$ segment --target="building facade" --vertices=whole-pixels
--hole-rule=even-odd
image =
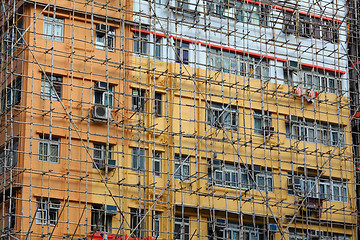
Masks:
[[[174,239],[179,240],[202,239],[357,239],[356,153],[351,132],[352,116],[356,111],[351,70],[354,52],[350,52],[348,42],[354,30],[350,26],[357,3],[349,4],[345,1],[228,1],[162,0],[34,1],[12,1],[1,2],[1,148],[1,239],[51,238],[68,239]]]

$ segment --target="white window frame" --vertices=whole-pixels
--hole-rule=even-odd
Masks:
[[[136,148],[131,148],[131,166],[132,170],[136,170],[134,171],[141,170],[145,170],[146,168],[146,150],[143,148],[138,149],[140,148],[134,147]],[[135,160],[136,157],[136,162]]]
[[[114,86],[111,84],[109,84],[107,88],[107,89],[94,88],[94,103],[106,106],[112,107],[114,103],[112,102],[114,101],[113,92]],[[96,96],[98,93],[101,97],[99,102],[97,102]]]
[[[174,178],[178,180],[189,181],[190,181],[191,172],[190,163],[190,156],[186,155],[175,154],[174,161],[174,174],[175,172]],[[185,170],[186,168],[187,170],[187,171]]]
[[[161,227],[161,217],[160,219],[161,214],[160,212],[154,211],[153,216],[153,220],[152,224],[153,228],[152,227],[153,231],[153,236],[154,238],[158,238],[160,237]]]
[[[54,199],[43,199],[41,198],[37,200],[37,207],[35,217],[35,223],[39,225],[46,225],[55,226],[58,220],[58,211],[61,207],[59,201]],[[55,216],[55,219],[51,219],[52,216]]]
[[[227,106],[227,104],[221,105],[223,104],[215,103],[208,103],[211,105],[209,110],[208,108],[207,113],[207,122],[210,126],[218,128],[231,129],[236,130],[238,126],[238,118],[237,107],[235,106]],[[230,124],[225,124],[225,120],[229,117],[230,117]],[[236,123],[236,125],[233,124]]]
[[[107,144],[101,143],[93,143],[93,167],[96,168],[95,165],[95,163],[98,167],[98,168],[102,169],[102,167],[108,164],[109,160],[112,160],[112,146],[110,145],[109,144],[107,148]],[[95,151],[96,151],[100,153],[100,157],[95,156]]]
[[[259,172],[261,173],[256,173],[255,177],[255,181],[257,185],[258,189],[258,190],[263,191],[273,192],[273,177],[272,173],[266,172]],[[266,185],[261,185],[259,184],[260,180],[260,178],[263,178],[264,180],[264,184]],[[268,183],[271,182],[271,184]]]
[[[41,85],[41,96],[43,99],[56,101],[58,100],[56,96],[56,94],[61,98],[63,89],[62,90],[63,78],[61,75],[42,74]],[[49,82],[50,80],[53,86],[53,88]]]
[[[317,122],[313,120],[306,120],[300,119],[297,121],[287,121],[286,126],[286,138],[295,140],[304,141],[312,143],[316,143],[331,146],[335,146],[344,147],[345,142],[344,135],[344,128],[335,124],[328,124],[321,122]],[[337,134],[337,138],[333,137]]]
[[[155,151],[153,153],[153,175],[157,177],[160,177],[161,175],[161,154],[162,156],[161,152]],[[159,169],[156,169],[157,163],[159,167]]]
[[[105,209],[106,209],[106,205],[98,204],[94,204],[92,205],[91,216],[91,230],[94,231],[98,226],[97,232],[109,232],[111,233],[112,226],[113,214],[109,214]],[[98,218],[99,222],[96,224],[93,223],[94,218]]]
[[[97,49],[104,50],[108,49],[106,50],[113,52],[115,47],[115,27],[109,26],[111,25],[102,24],[98,24],[97,27],[95,34],[96,35],[96,39],[95,48]],[[106,30],[102,30],[98,29],[101,28],[98,26],[105,26]]]
[[[136,30],[138,31],[133,31],[133,50],[134,54],[139,55],[148,56],[150,50],[149,47],[149,34],[145,33],[141,33],[140,28]],[[148,27],[144,28],[144,27],[141,28],[144,30],[148,29]]]
[[[157,60],[161,60],[163,57],[163,37],[161,37],[154,35],[153,38],[153,42],[154,42],[153,46],[154,58]]]
[[[295,189],[295,186],[290,186],[289,181],[292,177],[291,175],[288,175],[288,189],[291,188],[293,189],[290,189],[293,193],[288,192],[289,195],[294,195],[304,197],[318,198],[326,200],[330,200],[336,202],[342,202],[347,203],[348,199],[347,187],[347,183],[336,180],[326,179],[328,178],[322,178],[318,179],[315,177],[306,177],[302,175],[294,176],[294,178],[300,179],[300,186],[301,190],[299,189]],[[334,197],[335,188],[336,186],[339,190],[339,195]]]
[[[186,216],[177,216],[176,214],[175,218],[174,225],[174,240],[190,240],[190,217]],[[177,225],[179,230],[180,229],[179,233],[176,233],[175,231],[177,227],[176,227]],[[178,236],[180,238],[175,238]],[[187,230],[188,228],[188,232]]]
[[[43,38],[49,40],[51,40],[59,42],[63,42],[64,24],[64,19],[59,18],[52,16],[44,16],[43,33]]]
[[[59,139],[57,138],[50,139],[47,137],[42,137],[40,136],[39,142],[39,146],[38,150],[39,150],[38,154],[39,154],[38,160],[40,161],[54,163],[59,163],[59,158],[60,158],[59,154],[60,152]],[[40,154],[42,153],[41,146],[44,146],[44,150],[46,148],[47,155]],[[54,155],[52,155],[51,148],[52,147],[56,147],[56,154]],[[51,161],[51,158],[55,158],[57,160],[55,161]]]
[[[254,110],[254,133],[257,134],[264,134],[264,128],[269,127],[271,127],[271,115],[269,112],[265,111],[265,115],[264,113],[263,115],[261,110]],[[261,127],[259,129],[257,126],[258,124],[256,123],[260,123]]]

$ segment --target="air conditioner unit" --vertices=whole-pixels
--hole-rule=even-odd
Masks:
[[[226,224],[226,219],[221,218],[217,218],[216,221],[216,225],[218,226],[222,226]]]
[[[94,160],[94,164],[96,165],[99,170],[104,170],[106,166],[103,159],[92,159]]]
[[[278,228],[276,224],[269,224],[268,226],[268,230],[271,232],[277,232],[278,230]]]
[[[296,115],[288,115],[286,119],[289,121],[296,122],[300,121],[299,120],[299,117]]]
[[[314,236],[319,237],[324,236],[324,231],[319,230],[315,230],[314,235]]]
[[[58,203],[50,202],[49,204],[49,208],[52,209],[60,209],[61,207],[60,208],[60,203]]]
[[[96,26],[96,30],[107,31],[109,28],[109,26],[105,24],[99,24]]]
[[[264,136],[269,137],[272,135],[273,135],[274,131],[274,127],[267,126],[262,128],[263,130],[263,132]]]
[[[99,105],[94,105],[92,111],[92,118],[95,120],[110,120],[111,118],[111,109],[105,106]]]
[[[97,82],[95,82],[95,87],[96,89],[107,90],[108,89],[107,84],[107,82],[99,81]]]
[[[108,165],[107,165],[109,170],[113,170],[116,169],[116,160],[114,159],[109,159],[108,161]]]

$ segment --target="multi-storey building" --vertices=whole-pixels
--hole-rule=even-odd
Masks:
[[[174,0],[94,1],[14,0],[2,1],[1,36],[1,185],[2,199],[0,207],[2,238],[135,239],[356,239],[357,218],[355,186],[355,168],[350,124],[352,120],[350,108],[348,35],[353,33],[347,25],[351,19],[348,14],[357,4],[349,5],[344,1],[216,1]]]

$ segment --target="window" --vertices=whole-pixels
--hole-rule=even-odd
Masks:
[[[6,88],[2,90],[1,95],[1,111],[4,112],[10,107],[20,103],[21,99],[21,91],[22,79],[23,78],[19,77],[13,82],[12,87],[10,83]]]
[[[271,173],[267,172],[259,172],[261,173],[256,173],[255,177],[255,181],[259,190],[262,191],[267,191],[272,192],[273,190],[273,177]]]
[[[175,175],[175,179],[189,181],[190,179],[190,156],[184,155],[175,154],[174,162],[175,161],[174,167]]]
[[[115,28],[108,25],[102,24],[98,24],[96,27],[96,48],[98,49],[105,50],[106,48],[110,51],[113,51],[115,46]]]
[[[145,216],[144,212],[146,212],[142,209],[134,209],[132,208],[130,213],[131,215],[131,219],[130,223],[131,231],[134,231],[132,236],[130,237],[134,237],[140,239],[145,239],[146,229],[146,225],[145,218],[143,219],[144,215]],[[140,222],[141,220],[141,224]]]
[[[176,40],[175,42],[176,52],[176,56],[175,56],[177,64],[178,63],[189,64],[189,48],[190,44],[188,43],[183,42],[179,40]]]
[[[224,105],[215,103],[210,103],[211,105],[210,109],[207,110],[207,121],[211,126],[219,128],[232,129],[237,129],[238,122],[237,115],[237,107],[233,106],[227,106],[225,103]]]
[[[160,93],[155,93],[154,106],[154,110],[155,116],[161,116],[162,114],[162,94]]]
[[[236,2],[232,1],[216,0],[212,0],[214,1],[208,1],[208,5],[207,3],[209,13],[213,13],[222,16],[231,18],[235,18],[236,10]]]
[[[221,49],[217,49],[209,48],[208,64],[210,65],[212,70],[217,71],[222,71],[225,73],[237,74],[237,61],[236,54],[234,53],[223,51]]]
[[[189,7],[189,0],[176,0],[177,7],[180,8],[188,9]]]
[[[109,106],[113,106],[113,85],[109,84],[106,82],[95,82],[95,86],[94,93],[95,101],[94,99],[95,104],[97,104]]]
[[[157,152],[155,151],[153,155],[153,172],[154,176],[160,176],[161,172],[161,152]]]
[[[161,60],[162,56],[162,37],[160,37],[154,36],[154,55],[155,59],[160,60]]]
[[[304,15],[299,15],[299,34],[302,36],[307,37],[311,37],[313,35],[313,31],[312,18],[309,17]]]
[[[306,15],[294,12],[290,13],[291,12],[284,12],[284,20],[283,31],[287,33],[297,34],[304,37],[312,37],[318,39],[322,39],[334,43],[338,43],[339,39],[339,29],[340,25],[331,20],[326,20],[322,18],[311,17]]]
[[[160,237],[160,212],[154,212],[153,217],[153,237],[158,238]]]
[[[139,29],[141,28],[134,30],[133,35],[133,51],[136,53],[144,55],[148,55],[148,50],[149,34],[141,33]],[[140,26],[143,27],[140,29],[144,30],[147,30],[148,28],[149,27]]]
[[[41,86],[41,96],[45,99],[50,100],[57,100],[56,94],[57,95],[58,95],[60,99],[62,96],[62,76],[55,75],[49,74],[44,75],[43,73],[42,77]],[[51,84],[49,83],[50,81],[51,83]]]
[[[298,79],[298,76],[295,80],[293,77],[294,82],[296,82],[300,84],[302,83],[304,87],[304,88],[309,89],[318,90],[326,92],[333,93],[341,92],[341,80],[337,78],[336,77],[335,75],[328,73],[320,73],[308,71],[304,71],[303,76],[302,74],[302,79]]]
[[[131,167],[135,170],[143,170],[145,169],[145,165],[146,153],[145,149],[140,148],[131,148],[131,155],[132,153],[131,160]]]
[[[8,228],[10,229],[14,229],[16,221],[16,204],[15,200],[12,200],[11,204],[9,204],[8,209]]]
[[[268,80],[270,75],[269,68],[269,64],[268,60],[264,59],[261,60],[257,58],[241,55],[243,54],[237,54],[219,49],[208,48],[208,53],[207,60],[211,70],[216,71],[222,71],[222,72],[255,78],[257,79]]]
[[[314,176],[304,176],[302,175],[294,176],[289,172],[288,179],[288,194],[304,197],[320,198],[320,199],[336,201],[337,202],[347,202],[347,183],[338,180],[334,180],[327,178],[321,177],[323,178],[318,179]]]
[[[38,198],[37,201],[37,208],[35,218],[36,224],[45,225],[49,225],[54,226],[57,224],[58,218],[58,211],[61,207],[60,205],[60,201],[55,199],[50,199]]]
[[[264,130],[269,129],[271,126],[271,114],[266,112],[263,116],[262,111],[256,110],[254,112],[254,132],[257,134],[264,134]]]
[[[336,124],[330,124],[319,122],[312,120],[306,120],[300,119],[296,116],[292,115],[287,118],[286,124],[286,137],[291,139],[309,142],[327,145],[343,147],[344,143],[344,138],[343,127]]]
[[[175,217],[174,236],[174,240],[190,240],[190,220],[188,216],[184,216],[176,215]]]
[[[14,167],[17,165],[18,157],[19,140],[17,139],[12,140],[14,141],[9,141],[5,148],[2,149],[0,153],[0,174],[1,174],[6,171],[6,170]]]
[[[106,209],[105,210],[105,205],[99,204],[94,204],[92,205],[91,216],[91,231],[106,232],[111,232],[112,226],[112,219],[114,214],[115,216],[116,212],[117,211],[108,211],[109,207],[109,206],[114,208],[111,209],[116,209],[116,206],[106,205]]]
[[[64,20],[62,19],[51,16],[44,16],[43,37],[45,39],[51,40],[53,41],[62,42],[63,40],[63,26]]]
[[[145,110],[145,103],[146,103],[145,99],[146,91],[142,89],[133,89],[132,92],[132,110],[142,112],[146,111]]]
[[[112,146],[110,145],[107,146],[106,144],[94,143],[93,146],[93,168],[96,168],[96,166],[101,170],[105,169],[106,165],[110,165],[112,166],[116,164],[112,158]]]
[[[312,240],[316,239],[327,240],[350,240],[351,238],[350,236],[339,234],[337,234],[331,231],[332,232],[327,232],[318,230],[302,229],[297,228],[299,229],[290,228],[289,231],[289,240]]]
[[[269,7],[265,5],[257,5],[245,2],[237,2],[237,10],[238,8],[237,16],[237,20],[241,21],[242,22],[257,25],[267,26],[268,24]]]
[[[21,45],[23,42],[22,34],[23,36],[25,29],[24,24],[24,20],[22,17],[19,21],[18,19],[17,25],[17,29],[15,34],[16,36],[16,40],[18,43],[16,44]]]
[[[259,166],[254,166],[255,170],[251,170],[251,166],[248,166],[249,171],[245,167],[238,164],[230,163],[220,163],[222,161],[214,160],[212,165],[213,169],[209,168],[208,172],[209,176],[208,177],[211,182],[218,186],[223,186],[239,188],[250,189],[256,189],[257,184],[257,190],[264,191],[268,191],[272,192],[273,186],[273,177],[271,171],[266,171]],[[254,184],[249,174],[253,174],[256,184]],[[246,172],[250,171],[250,173]]]
[[[264,226],[258,225],[246,224],[245,223],[243,227],[240,226],[238,222],[230,222],[226,223],[226,219],[216,219],[215,226],[215,239],[218,240],[224,239],[235,240],[241,240],[239,239],[248,240],[252,240],[267,239],[265,234],[267,234],[267,233],[264,228]]]
[[[58,163],[59,161],[59,138],[53,136],[51,139],[48,135],[43,135],[45,136],[40,137],[39,144],[39,161],[49,162],[54,163]]]

